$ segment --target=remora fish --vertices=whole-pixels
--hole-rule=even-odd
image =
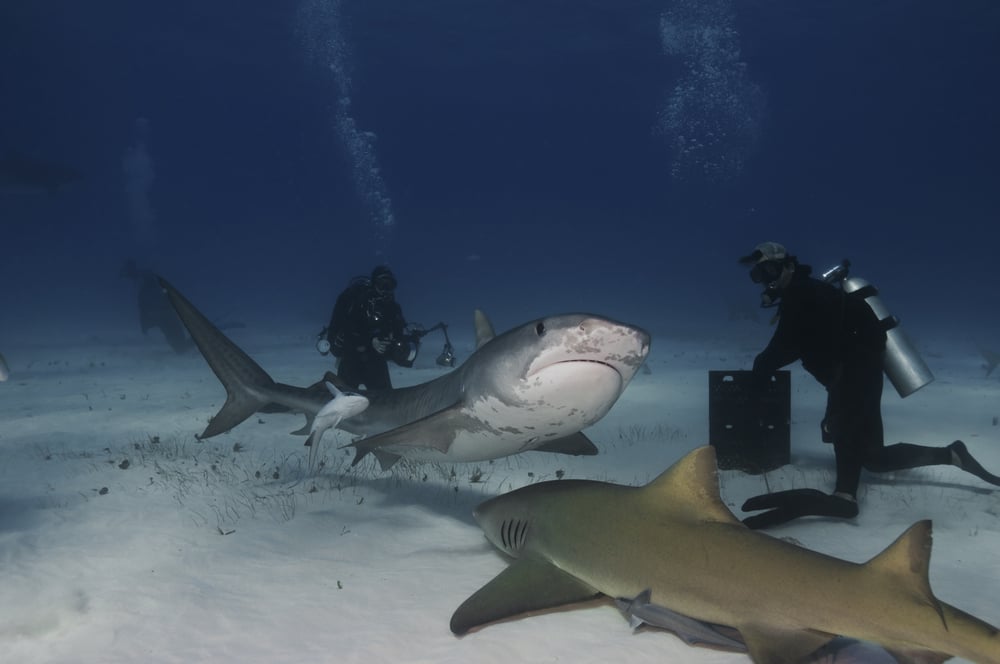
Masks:
[[[606,595],[615,598],[641,597],[648,588],[651,602],[671,612],[705,624],[735,628],[756,664],[790,664],[802,661],[838,636],[879,644],[904,664],[937,663],[956,655],[983,664],[1000,664],[1000,639],[997,628],[935,598],[928,579],[932,527],[929,521],[917,522],[881,553],[864,564],[852,563],[800,547],[747,528],[724,506],[719,491],[713,447],[697,448],[643,488],[593,481],[567,480],[536,483],[484,502],[474,513],[488,540],[516,561],[457,608],[450,623],[456,635],[492,621]]]
[[[313,420],[310,432],[305,445],[310,447],[308,463],[309,470],[313,469],[318,458],[321,439],[327,429],[336,428],[343,419],[354,416],[366,409],[370,401],[365,397],[357,393],[342,391],[331,383],[327,381],[325,385],[333,398],[317,413]]]
[[[580,432],[607,414],[648,355],[650,338],[642,329],[590,314],[565,314],[532,321],[493,338],[479,338],[477,348],[461,366],[433,380],[409,387],[364,393],[371,403],[362,413],[341,419],[337,428],[365,437],[350,444],[357,449],[354,463],[373,452],[385,469],[401,457],[422,461],[472,462],[493,459],[532,450],[574,454],[597,454],[597,448]],[[202,434],[202,439],[228,431],[256,412],[281,410],[305,413],[308,423],[301,432],[309,432],[314,418],[330,399],[323,381],[306,388],[277,383],[162,277],[160,284],[201,352],[227,391],[227,401]],[[490,334],[492,327],[481,315],[476,321],[479,334]],[[341,389],[346,389],[332,373],[324,378]]]

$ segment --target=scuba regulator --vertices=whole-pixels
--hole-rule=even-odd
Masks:
[[[900,397],[905,398],[934,380],[934,376],[902,328],[898,317],[891,314],[881,298],[878,289],[866,280],[856,277],[849,277],[850,262],[845,258],[840,264],[822,273],[820,279],[831,284],[839,284],[845,293],[863,298],[876,316],[886,333],[886,346],[884,358],[884,370]]]

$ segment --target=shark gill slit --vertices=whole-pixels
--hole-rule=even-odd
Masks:
[[[501,543],[505,549],[512,552],[516,552],[522,548],[524,543],[527,529],[527,523],[518,519],[510,519],[503,522],[500,529]]]

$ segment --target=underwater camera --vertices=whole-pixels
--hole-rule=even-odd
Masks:
[[[425,329],[420,328],[409,330],[407,336],[419,345],[421,339],[428,334],[436,330],[442,330],[445,340],[443,348],[441,352],[436,359],[436,365],[444,367],[454,367],[456,361],[456,357],[447,331],[448,325],[442,321],[429,328]]]
[[[390,347],[385,353],[395,364],[407,368],[412,367],[419,350],[419,341],[414,339],[413,343],[399,339],[394,339],[390,341]]]
[[[447,341],[446,341],[443,349],[436,359],[436,364],[445,367],[453,367],[456,359],[454,354],[452,345]]]

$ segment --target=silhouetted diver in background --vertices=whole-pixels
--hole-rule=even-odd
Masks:
[[[68,184],[80,180],[83,176],[78,170],[58,163],[36,160],[9,148],[0,159],[0,194],[38,194],[45,193],[53,195]]]
[[[182,353],[193,347],[193,341],[188,337],[183,325],[161,289],[154,273],[147,269],[139,269],[134,260],[128,260],[122,268],[120,276],[138,281],[139,287],[137,301],[139,312],[140,327],[145,336],[151,328],[159,328],[173,350],[178,353]]]

